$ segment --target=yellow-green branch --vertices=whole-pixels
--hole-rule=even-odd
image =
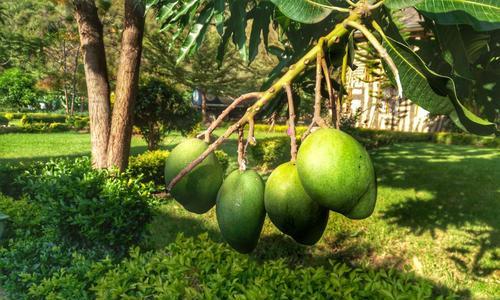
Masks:
[[[179,181],[188,173],[200,163],[226,139],[228,138],[237,130],[244,127],[248,122],[253,122],[256,114],[268,103],[279,94],[282,89],[289,84],[308,67],[310,63],[316,60],[318,56],[323,50],[323,46],[330,47],[335,43],[338,42],[341,37],[349,33],[346,23],[351,22],[358,22],[362,15],[356,10],[350,12],[350,15],[341,23],[337,24],[333,30],[327,35],[323,37],[324,45],[318,44],[313,47],[295,64],[289,67],[288,71],[278,80],[274,83],[272,87],[263,93],[260,98],[255,104],[248,108],[244,116],[226,130],[225,133],[209,146],[201,155],[182,170],[168,185],[167,190],[170,191],[175,185]]]

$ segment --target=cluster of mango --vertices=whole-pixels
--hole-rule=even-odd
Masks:
[[[377,195],[376,176],[368,152],[351,136],[339,130],[329,128],[316,130],[304,140],[298,152],[296,161],[280,165],[273,171],[265,183],[255,170],[236,170],[223,180],[223,170],[213,153],[181,179],[171,191],[171,195],[189,211],[200,214],[207,212],[215,205],[218,224],[223,238],[236,250],[243,253],[249,253],[255,248],[258,242],[266,214],[278,229],[293,238],[296,242],[307,245],[313,245],[320,239],[326,227],[330,211],[340,213],[351,219],[363,219],[371,215],[374,209]],[[165,178],[168,183],[185,167],[207,149],[207,144],[197,139],[188,139],[174,149],[166,161]]]

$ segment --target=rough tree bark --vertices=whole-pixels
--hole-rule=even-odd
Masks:
[[[110,89],[109,85],[104,44],[103,39],[103,27],[98,15],[97,8],[94,1],[78,0],[74,1],[75,15],[78,25],[87,86],[88,100],[91,134],[91,150],[93,166],[97,168],[107,168],[107,147],[109,138],[110,124]]]
[[[118,167],[121,171],[127,167],[132,131],[132,111],[134,107],[138,88],[140,62],[142,49],[142,42],[144,30],[144,4],[140,1],[128,0],[124,1],[125,8],[124,25],[116,86],[116,100],[111,119],[110,92],[105,53],[102,24],[98,16],[95,1],[87,0],[74,0],[75,14],[78,24],[86,78],[89,106],[90,125],[92,148],[92,160],[94,168]]]
[[[110,137],[108,145],[108,166],[115,166],[123,171],[127,166],[130,149],[132,130],[133,111],[138,88],[139,74],[145,18],[144,19],[145,10],[144,6],[135,0],[125,0],[125,5],[124,28],[122,35],[121,51],[120,56],[116,87],[116,99],[113,110]]]

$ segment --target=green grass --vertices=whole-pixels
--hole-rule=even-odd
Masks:
[[[424,143],[401,144],[379,149],[371,153],[379,178],[378,203],[374,215],[366,220],[353,221],[332,212],[326,232],[318,244],[312,247],[301,247],[276,230],[267,219],[257,250],[251,255],[251,259],[264,260],[283,258],[292,266],[309,265],[325,265],[329,259],[338,260],[370,269],[377,268],[393,268],[403,272],[414,272],[420,277],[443,289],[450,289],[460,292],[464,297],[492,299],[499,297],[500,265],[500,156],[497,149],[477,148],[466,146],[453,146]],[[0,163],[87,154],[90,146],[89,135],[72,133],[58,134],[18,134],[0,135]],[[172,242],[179,233],[189,236],[196,236],[207,231],[213,242],[222,243],[213,209],[207,214],[200,216],[188,213],[176,202],[167,200],[160,208],[150,227],[151,233],[146,246],[159,249]],[[144,141],[134,137],[132,153],[145,151]],[[180,141],[181,137],[174,135],[166,139],[163,148],[170,148]],[[223,147],[234,158],[235,152],[235,140],[231,140]],[[267,134],[259,133],[258,138],[265,138]]]

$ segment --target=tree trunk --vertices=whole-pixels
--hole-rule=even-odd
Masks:
[[[132,0],[125,0],[124,31],[123,29],[119,67],[117,76],[116,93],[116,101],[114,105],[112,119],[110,137],[108,147],[108,167],[115,166],[123,171],[127,166],[131,143],[133,111],[138,89],[139,73],[142,48],[142,42],[144,30],[144,18],[145,8],[140,2]]]
[[[109,99],[110,93],[107,71],[106,59],[103,38],[103,30],[94,1],[82,0],[74,0],[75,11],[75,15],[78,25],[86,77],[89,106],[92,162],[94,167],[99,168],[107,168],[107,149],[109,137],[110,121],[110,103]]]

